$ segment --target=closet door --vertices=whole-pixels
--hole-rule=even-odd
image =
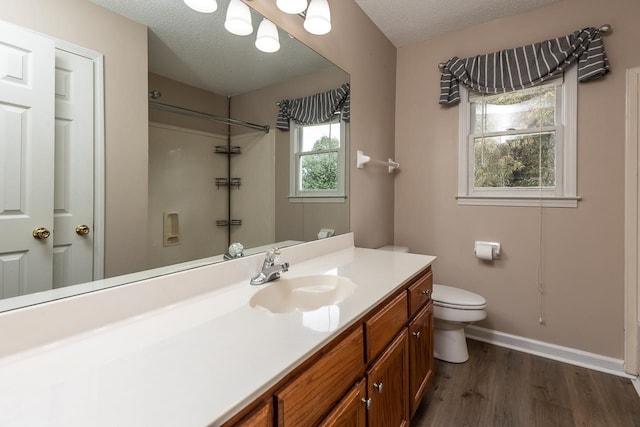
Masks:
[[[93,60],[58,49],[56,53],[55,82],[55,151],[54,200],[53,283],[54,288],[93,281],[93,250],[94,156],[94,91]]]
[[[55,50],[53,41],[10,24],[0,22],[0,297],[5,298],[50,289],[52,285],[53,216],[54,128],[54,82]]]

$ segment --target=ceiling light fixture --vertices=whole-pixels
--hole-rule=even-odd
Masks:
[[[256,48],[265,53],[272,53],[278,51],[280,48],[278,30],[275,24],[264,17],[258,28],[255,44]]]
[[[184,0],[184,3],[192,9],[199,12],[204,13],[212,13],[216,11],[218,6],[216,0]]]
[[[303,26],[310,33],[316,35],[323,35],[329,33],[331,29],[331,22],[329,5],[327,0],[311,0],[306,12],[305,18]]]
[[[307,0],[276,0],[276,5],[282,12],[290,14],[299,14],[305,11],[307,7]]]
[[[228,6],[224,26],[230,33],[243,36],[251,34],[253,31],[250,8],[240,0],[231,0]]]

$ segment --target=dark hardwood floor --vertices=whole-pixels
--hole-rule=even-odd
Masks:
[[[463,364],[452,364],[436,360],[435,377],[412,422],[411,427],[435,426],[440,427],[487,426],[521,427],[538,426],[543,427],[564,426],[615,427],[640,426],[640,398],[629,379],[587,369],[468,339],[470,360]]]

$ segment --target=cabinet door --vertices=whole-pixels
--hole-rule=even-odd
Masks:
[[[354,386],[332,411],[329,415],[318,427],[366,427],[366,409],[364,400],[366,395],[366,381],[363,379]]]
[[[381,355],[379,359],[375,362],[367,373],[367,394],[369,399],[368,426],[393,427],[408,426],[409,422],[408,385],[408,337],[406,327]]]
[[[433,355],[433,301],[426,305],[409,325],[409,373],[410,401],[411,417],[415,413],[433,375],[434,362]]]

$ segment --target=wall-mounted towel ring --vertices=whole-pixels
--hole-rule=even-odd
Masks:
[[[376,160],[367,155],[361,150],[357,150],[357,168],[362,169],[366,163],[373,163],[388,166],[388,173],[393,173],[395,169],[398,169],[401,165],[397,162],[396,162],[389,158],[388,161]]]

